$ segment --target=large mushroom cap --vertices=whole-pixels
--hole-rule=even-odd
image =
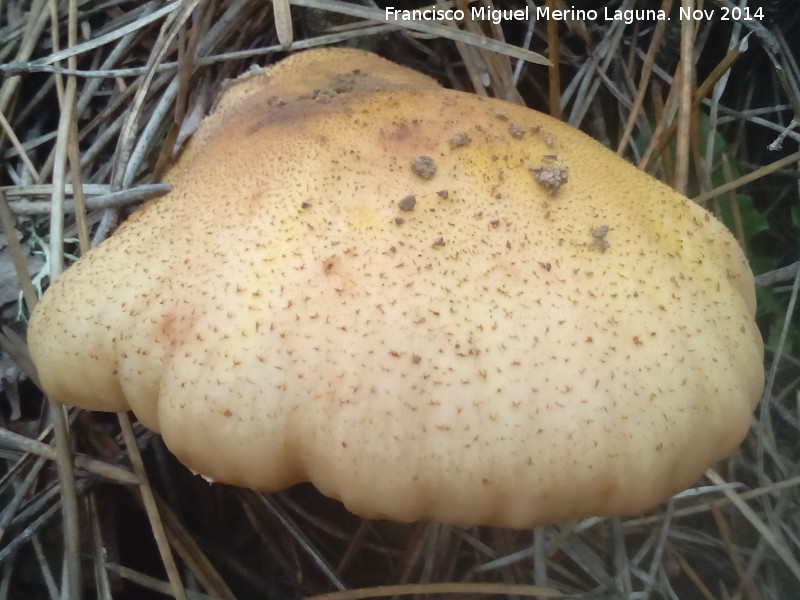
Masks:
[[[306,480],[363,516],[521,527],[573,517],[638,513],[692,484],[708,466],[732,452],[743,438],[762,387],[762,344],[755,323],[752,275],[733,237],[705,211],[623,161],[580,132],[533,110],[442,88],[428,78],[360,50],[328,49],[296,54],[262,73],[246,75],[230,85],[167,178],[173,192],[141,208],[113,237],[81,259],[48,290],[31,319],[28,342],[45,391],[60,402],[97,410],[132,410],[188,467],[213,479],[262,490],[277,490]]]

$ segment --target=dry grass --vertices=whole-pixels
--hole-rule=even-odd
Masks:
[[[798,153],[766,150],[768,143],[796,148],[800,135],[789,127],[792,114],[800,116],[800,72],[796,60],[800,17],[793,1],[764,3],[770,10],[762,21],[701,21],[695,27],[637,22],[508,23],[506,27],[425,23],[408,29],[385,23],[375,4],[322,0],[287,0],[270,3],[263,0],[111,2],[6,0],[0,3],[0,165],[0,219],[8,240],[0,246],[0,267],[17,271],[1,280],[3,326],[0,365],[5,393],[0,434],[0,598],[32,598],[267,598],[315,596],[328,599],[447,594],[459,597],[780,599],[800,597],[800,360],[795,306],[799,287]],[[176,143],[190,134],[223,82],[255,64],[269,64],[282,50],[279,39],[297,49],[340,43],[354,43],[431,74],[450,86],[527,104],[579,126],[655,175],[726,215],[757,270],[789,265],[760,275],[761,325],[767,339],[767,389],[746,441],[737,455],[707,473],[704,481],[649,515],[626,519],[591,519],[522,531],[423,524],[403,525],[359,520],[306,486],[270,496],[199,482],[173,461],[158,438],[120,414],[116,420],[57,407],[41,400],[22,334],[44,277],[56,277],[67,262],[110,233],[132,204],[164,191],[156,183]],[[747,184],[756,215],[732,192]],[[660,2],[623,1],[625,8],[659,7]],[[28,307],[18,315],[16,292],[23,294]],[[556,66],[546,69],[533,50],[551,59]],[[734,6],[721,0],[704,8]],[[754,232],[754,219],[767,225]]]

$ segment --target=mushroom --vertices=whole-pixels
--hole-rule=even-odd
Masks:
[[[29,346],[45,392],[60,402],[93,410],[133,411],[187,467],[213,480],[271,492],[305,480],[364,517],[521,527],[593,515],[623,515],[643,512],[695,482],[708,466],[732,453],[745,435],[763,384],[762,343],[754,321],[753,277],[735,240],[710,214],[567,125],[527,108],[441,88],[432,79],[363,51],[326,48],[295,54],[263,72],[249,73],[230,84],[166,178],[172,192],[141,207],[111,238],[81,258],[45,293],[30,320]],[[569,170],[555,193],[534,177],[545,156],[557,156],[559,169]],[[416,202],[397,227],[398,199],[412,195]],[[525,131],[547,131],[546,135],[515,136],[499,113]],[[436,165],[422,177],[412,165],[419,156]],[[592,233],[602,226],[602,253]]]

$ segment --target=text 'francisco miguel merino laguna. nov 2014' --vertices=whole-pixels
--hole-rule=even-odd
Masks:
[[[553,10],[546,6],[536,6],[532,12],[530,7],[511,10],[491,9],[484,6],[471,6],[469,11],[458,9],[439,9],[435,8],[406,10],[389,6],[384,10],[386,21],[461,21],[467,19],[467,11],[472,20],[490,21],[496,25],[504,21],[526,21],[531,19],[542,20],[623,21],[628,24],[638,21],[662,21],[671,19],[665,10],[649,9],[629,9],[623,10],[604,7],[600,10],[594,9],[573,9]],[[677,15],[678,20],[705,20],[718,19],[722,21],[733,20],[762,20],[764,11],[761,7],[755,9],[723,6],[718,8],[700,9],[678,8]]]

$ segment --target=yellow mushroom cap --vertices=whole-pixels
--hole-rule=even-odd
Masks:
[[[729,232],[707,212],[635,168],[577,130],[530,109],[441,88],[434,80],[360,50],[326,49],[296,54],[261,73],[245,75],[230,85],[166,179],[173,191],[138,210],[110,239],[79,260],[47,291],[30,320],[29,345],[45,392],[60,402],[96,410],[132,410],[189,468],[215,480],[262,490],[277,490],[307,480],[363,517],[522,527],[569,518],[642,512],[695,482],[709,465],[731,453],[744,437],[763,384],[762,343],[754,321],[754,285],[745,258]]]

